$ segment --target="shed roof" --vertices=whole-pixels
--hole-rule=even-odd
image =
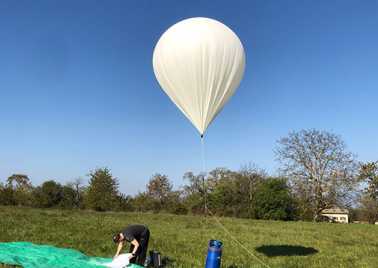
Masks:
[[[321,213],[324,214],[349,214],[349,211],[347,209],[335,208],[331,208],[327,209],[323,209]]]

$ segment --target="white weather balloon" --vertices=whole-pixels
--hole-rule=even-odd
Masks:
[[[161,37],[156,45],[153,55],[153,67],[155,75],[163,90],[198,130],[202,136],[209,125],[234,93],[239,85],[244,73],[245,65],[245,53],[241,42],[235,33],[225,25],[215,20],[207,18],[191,18],[179,22],[170,27]]]

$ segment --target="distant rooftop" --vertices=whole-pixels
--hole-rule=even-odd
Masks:
[[[323,209],[322,211],[322,214],[349,214],[349,211],[347,209],[335,208],[331,208],[327,209]]]

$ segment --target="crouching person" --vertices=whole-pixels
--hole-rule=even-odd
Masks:
[[[131,254],[130,259],[130,263],[134,263],[143,266],[145,262],[147,252],[150,233],[149,229],[143,225],[129,225],[121,232],[113,236],[113,241],[118,244],[117,251],[114,257],[116,257],[120,254],[123,247],[126,242],[130,243],[130,252]]]

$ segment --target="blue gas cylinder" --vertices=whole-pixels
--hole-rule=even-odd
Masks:
[[[221,241],[215,240],[210,240],[209,242],[208,251],[207,255],[205,268],[220,268],[221,266],[222,244],[223,245]]]

